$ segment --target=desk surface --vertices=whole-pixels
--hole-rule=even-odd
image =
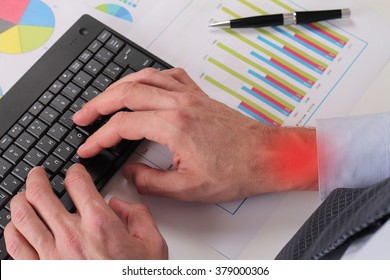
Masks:
[[[241,254],[239,259],[273,259],[280,250],[316,208],[320,202],[317,192],[293,192],[287,194],[282,201]],[[174,225],[165,220],[160,229],[167,241],[170,251],[170,259],[222,259],[226,258],[207,245],[198,241],[184,233]],[[388,62],[376,79],[362,96],[350,112],[350,115],[356,115],[390,111],[389,93],[390,83],[390,63]],[[374,0],[368,1],[358,0],[363,9],[372,10],[390,20],[390,4],[385,0]],[[164,219],[157,215],[157,221]]]

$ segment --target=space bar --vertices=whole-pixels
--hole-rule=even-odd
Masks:
[[[92,158],[89,165],[88,164],[87,169],[91,175],[94,182],[96,183],[100,180],[116,161],[116,157],[111,153],[105,150],[98,155]]]

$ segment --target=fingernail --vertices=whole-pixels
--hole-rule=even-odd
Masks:
[[[109,193],[110,194],[107,194],[104,198],[104,202],[105,200],[106,204],[109,204],[110,200],[115,196],[113,195]]]

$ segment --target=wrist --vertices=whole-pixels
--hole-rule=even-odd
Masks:
[[[260,177],[258,189],[260,193],[265,192],[291,191],[298,190],[318,190],[318,167],[317,154],[316,133],[315,129],[301,128],[272,128],[269,132],[269,140],[267,144],[263,146],[258,154],[260,161],[261,170],[259,171]]]

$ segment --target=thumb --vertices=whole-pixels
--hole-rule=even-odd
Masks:
[[[188,174],[185,174],[176,170],[164,170],[156,169],[144,164],[129,164],[124,169],[124,176],[129,181],[133,181],[137,189],[140,194],[173,198],[183,200],[190,200],[190,197],[186,198],[185,191],[191,185],[191,181],[193,181]]]

